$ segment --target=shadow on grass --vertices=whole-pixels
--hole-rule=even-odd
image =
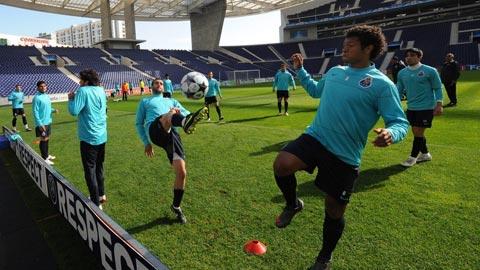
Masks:
[[[248,118],[234,120],[230,120],[226,123],[239,123],[255,121],[265,119],[276,117],[280,117],[276,115],[266,115],[268,116],[263,116]]]
[[[259,151],[250,153],[249,155],[252,156],[258,156],[273,152],[277,152],[281,150],[286,144],[290,142],[290,140],[286,140],[286,141],[279,142],[268,146],[262,147],[263,148]]]
[[[466,110],[458,109],[458,105],[457,107],[450,107],[444,108],[443,114],[439,117],[452,118],[458,119],[475,120],[480,120],[480,110],[473,110],[475,109],[470,110]]]
[[[365,170],[360,172],[360,175],[355,184],[354,193],[364,192],[369,190],[374,189],[380,188],[384,186],[383,182],[387,180],[392,176],[402,172],[408,168],[406,168],[400,165],[392,165],[387,167],[381,168],[374,168]],[[297,186],[297,193],[298,197],[305,197],[318,196],[323,199],[326,195],[318,188],[316,186],[313,181],[309,181],[301,184]],[[271,201],[275,203],[283,203],[284,199],[281,194],[272,198]]]
[[[293,113],[301,113],[316,112],[317,110],[316,106],[315,108],[308,108],[296,110],[293,111]]]
[[[306,197],[314,197],[312,196],[318,197],[322,199],[326,196],[325,195],[319,188],[315,186],[314,181],[309,181],[303,183],[299,185],[297,185],[297,195],[299,198]],[[274,203],[284,203],[285,201],[283,195],[280,194],[275,196],[270,200]]]
[[[160,217],[145,224],[140,225],[132,228],[126,229],[128,233],[133,234],[139,233],[157,226],[164,225],[172,225],[176,223],[178,223],[177,219],[168,217],[169,216],[163,216],[165,217]]]
[[[387,167],[381,168],[374,168],[368,169],[364,171],[360,171],[360,174],[355,185],[355,193],[369,191],[367,190],[379,188],[384,186],[383,182],[387,180],[392,176],[402,172],[407,169],[407,168],[397,164],[391,165]]]
[[[267,106],[273,105],[275,103],[270,102],[268,103],[251,104],[233,103],[228,103],[224,105],[227,107],[234,107],[243,109],[248,108],[262,107]]]

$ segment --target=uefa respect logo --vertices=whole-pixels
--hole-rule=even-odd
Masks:
[[[56,182],[53,176],[50,172],[48,172],[47,181],[48,188],[49,192],[49,196],[53,204],[56,206],[57,204],[58,199],[57,198],[57,191]]]

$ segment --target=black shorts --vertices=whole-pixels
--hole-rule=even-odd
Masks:
[[[20,115],[20,116],[24,114],[24,109],[22,108],[14,108],[13,107],[12,112],[13,117],[15,117],[19,115]]]
[[[141,88],[141,92],[144,92],[144,88]]]
[[[169,92],[163,92],[163,97],[166,98],[171,98],[171,93]]]
[[[209,97],[205,97],[205,104],[207,105],[211,104],[216,103],[218,102],[216,96],[213,96]]]
[[[171,129],[169,133],[165,131],[160,121],[161,116],[157,117],[151,124],[149,128],[149,132],[150,140],[156,145],[164,149],[171,164],[174,158],[174,154],[178,155],[181,159],[185,160],[185,156],[183,146],[181,141],[180,136],[173,127]]]
[[[51,125],[46,125],[44,126],[46,130],[43,132],[41,131],[39,126],[35,127],[36,138],[37,137],[46,137],[50,136],[51,132]]]
[[[433,116],[433,110],[421,110],[415,111],[411,110],[407,110],[406,114],[409,122],[411,126],[416,127],[420,127],[429,128],[432,126]]]
[[[317,166],[318,170],[315,180],[315,185],[320,189],[337,200],[340,204],[347,204],[354,189],[354,185],[359,175],[359,168],[355,166],[346,163],[327,150],[318,140],[307,134],[302,134],[301,136],[287,144],[282,150],[283,151],[293,154],[303,161],[308,167],[304,170],[312,174]]]
[[[276,91],[277,95],[277,98],[289,98],[289,91],[287,90],[278,90]]]

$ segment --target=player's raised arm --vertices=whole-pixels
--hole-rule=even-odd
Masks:
[[[320,98],[322,94],[325,82],[324,78],[317,82],[318,81],[313,80],[309,73],[303,68],[303,57],[301,54],[297,53],[293,55],[292,54],[291,60],[292,58],[294,68],[297,70],[297,77],[300,81],[302,85],[309,95],[315,98]]]

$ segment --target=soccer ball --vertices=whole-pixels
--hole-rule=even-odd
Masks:
[[[190,72],[183,77],[181,81],[181,89],[184,96],[190,99],[200,99],[204,97],[207,89],[208,89],[208,79],[202,74],[198,72]]]

